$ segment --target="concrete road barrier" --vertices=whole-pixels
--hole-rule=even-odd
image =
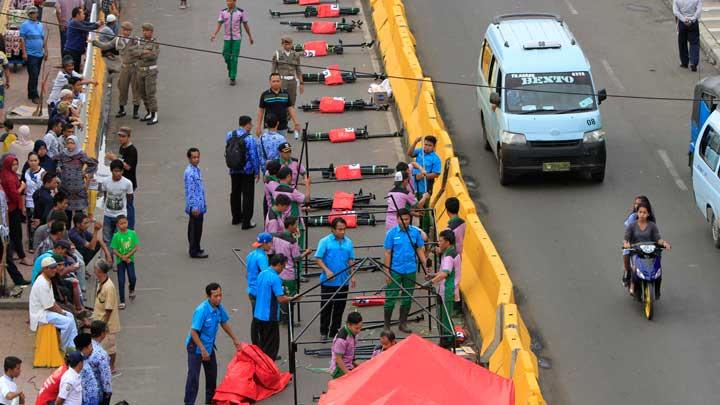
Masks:
[[[448,134],[436,105],[434,88],[429,78],[425,77],[415,51],[415,39],[410,30],[402,0],[371,0],[373,19],[380,51],[391,83],[397,108],[410,143],[419,137],[433,134],[438,140],[436,150],[443,164],[443,173],[440,181],[435,182],[431,204],[435,208],[436,222],[439,229],[445,228],[448,218],[443,206],[447,198],[454,197],[460,199],[461,209],[460,216],[467,222],[462,261],[462,277],[460,286],[465,304],[470,313],[471,320],[481,340],[481,361],[487,364],[490,370],[514,380],[516,393],[516,404],[545,404],[539,387],[537,358],[531,350],[531,337],[515,303],[512,282],[501,258],[476,212],[475,206],[464,183],[459,164],[452,145],[452,137]]]

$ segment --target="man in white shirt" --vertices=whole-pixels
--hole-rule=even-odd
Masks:
[[[69,348],[74,346],[73,340],[77,335],[77,327],[73,314],[62,309],[57,303],[54,298],[51,280],[55,275],[57,271],[57,262],[51,257],[46,257],[41,262],[42,272],[33,285],[29,297],[29,307],[30,329],[35,332],[40,324],[53,324],[60,332],[62,349],[67,352]]]
[[[4,373],[0,378],[0,404],[5,405],[25,404],[25,396],[23,392],[18,390],[15,380],[21,375],[21,365],[22,361],[18,358],[13,356],[9,356],[4,359]]]
[[[702,0],[673,0],[673,13],[676,19],[677,26],[679,53],[682,68],[688,68],[688,64],[691,71],[697,71],[697,67],[699,62],[699,36],[700,38],[698,22],[702,11]]]
[[[66,361],[69,369],[63,374],[60,383],[58,396],[55,405],[82,405],[82,395],[83,391],[80,373],[84,365],[82,352],[75,351],[66,356]]]
[[[123,176],[124,166],[123,160],[115,159],[110,164],[112,176],[104,181],[100,186],[100,191],[104,192],[104,200],[105,204],[104,208],[103,231],[103,240],[108,247],[116,230],[117,222],[117,217],[121,215],[127,216],[127,210],[128,202],[133,200],[133,187],[132,182]]]

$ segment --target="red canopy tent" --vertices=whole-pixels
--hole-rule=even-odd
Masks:
[[[246,404],[263,400],[283,390],[291,378],[290,373],[280,372],[274,361],[254,345],[243,343],[233,359],[227,367],[226,375],[221,383],[217,388],[213,400],[219,405]]]
[[[411,335],[392,348],[378,356],[364,363],[348,374],[340,378],[329,382],[327,393],[321,396],[319,405],[359,404],[357,405],[412,404],[433,405],[437,404],[514,405],[514,387],[511,380],[501,377],[416,335]]]

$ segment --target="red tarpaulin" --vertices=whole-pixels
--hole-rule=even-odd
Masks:
[[[219,405],[245,404],[265,399],[283,390],[291,379],[291,374],[286,372],[281,373],[275,363],[256,346],[249,344],[243,343],[233,359],[228,365],[224,379],[217,388],[213,399]]]
[[[327,393],[321,396],[319,405],[355,404],[359,405],[412,404],[434,405],[449,404],[498,405],[514,405],[514,387],[511,380],[501,377],[416,335],[411,335],[387,351],[361,365],[343,377],[329,382]]]

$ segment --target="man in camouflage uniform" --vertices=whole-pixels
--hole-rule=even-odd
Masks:
[[[302,77],[302,73],[300,63],[300,54],[293,50],[293,39],[289,36],[283,36],[281,40],[282,48],[274,52],[272,60],[272,73],[277,73],[281,76],[282,82],[281,86],[288,94],[295,105],[297,101],[297,90],[299,81],[300,95],[304,90],[304,85]]]
[[[119,54],[121,61],[120,71],[118,80],[119,94],[119,110],[115,117],[123,117],[126,115],[125,106],[128,100],[129,88],[132,87],[133,99],[133,119],[139,118],[139,110],[141,99],[140,93],[137,85],[138,81],[137,76],[137,65],[141,55],[140,43],[137,38],[131,38],[133,27],[133,23],[126,21],[121,24],[120,31],[120,36],[114,38],[108,42],[101,42],[97,40],[93,40],[93,45],[103,50],[115,49]]]
[[[143,40],[140,46],[141,52],[138,64],[138,87],[147,112],[145,116],[140,120],[145,122],[149,125],[153,125],[158,123],[157,103],[156,94],[158,70],[157,64],[157,60],[159,53],[159,46],[154,37],[154,26],[149,23],[142,24],[143,36]]]

